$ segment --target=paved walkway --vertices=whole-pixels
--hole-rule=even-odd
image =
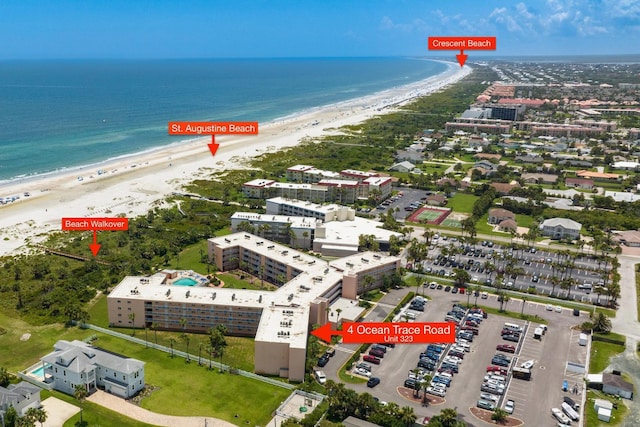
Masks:
[[[95,403],[126,416],[133,419],[156,426],[171,427],[235,427],[235,425],[226,421],[214,418],[206,417],[186,417],[166,415],[155,413],[128,402],[123,399],[99,390],[87,398],[88,401]]]
[[[47,420],[44,422],[43,427],[62,427],[67,420],[80,411],[80,408],[72,404],[63,401],[54,397],[49,397],[41,402],[44,409],[47,415]]]

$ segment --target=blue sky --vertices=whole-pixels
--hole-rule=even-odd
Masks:
[[[350,56],[398,56],[435,54],[425,49],[428,36],[497,36],[496,55],[640,54],[640,0],[532,0],[519,2],[487,0],[313,0],[189,0],[76,0],[0,0],[0,59],[81,58],[303,57]],[[449,55],[447,51],[435,55]]]

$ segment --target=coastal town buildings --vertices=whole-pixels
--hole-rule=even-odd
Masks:
[[[109,323],[114,326],[128,326],[131,318],[138,319],[135,326],[195,332],[205,332],[216,325],[224,323],[230,335],[255,337],[255,373],[281,376],[293,381],[302,381],[304,377],[307,338],[310,325],[329,323],[334,304],[357,307],[356,298],[362,293],[382,286],[400,266],[400,258],[369,252],[362,252],[328,262],[261,237],[244,232],[208,239],[208,257],[220,271],[241,269],[279,287],[276,291],[220,288],[201,286],[180,286],[170,280],[166,271],[147,277],[128,276],[107,296]],[[353,310],[351,316],[356,317],[361,311]]]
[[[385,251],[389,249],[390,238],[394,236],[401,238],[402,234],[381,228],[382,223],[369,219],[356,216],[354,209],[336,204],[320,204],[277,197],[266,200],[267,209],[265,214],[259,214],[247,212],[235,212],[231,218],[231,231],[244,231],[286,244],[294,248],[310,249],[324,256],[338,257],[350,255],[357,253],[359,249],[359,239],[362,234],[373,235],[381,250]]]
[[[368,172],[353,170],[344,170],[340,172],[335,172],[317,169],[313,166],[303,165],[296,165],[287,169],[286,174],[287,182],[279,182],[268,179],[254,179],[243,184],[242,190],[245,197],[262,199],[272,197],[281,197],[320,203],[326,202],[353,203],[359,199],[366,199],[371,196],[383,199],[390,195],[392,184],[392,177],[382,176],[375,172]]]

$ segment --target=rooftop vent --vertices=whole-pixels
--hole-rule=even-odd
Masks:
[[[231,297],[232,301],[235,301],[236,294],[235,293],[231,295],[233,296]]]
[[[224,239],[226,243],[230,243],[232,241],[230,239],[226,238]]]
[[[262,301],[262,295],[260,295],[258,299],[258,302],[261,303]]]
[[[188,298],[190,297],[190,291],[188,290],[185,295],[187,299]]]
[[[168,297],[169,297],[171,293],[171,289],[168,289],[165,295]]]

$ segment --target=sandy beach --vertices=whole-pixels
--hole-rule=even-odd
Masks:
[[[179,145],[174,145],[110,162],[41,178],[14,182],[0,187],[0,197],[21,196],[18,200],[0,206],[0,254],[5,255],[25,251],[27,243],[37,243],[43,240],[48,232],[61,230],[61,217],[111,217],[121,214],[131,218],[143,214],[156,204],[163,204],[165,195],[181,190],[184,184],[217,171],[241,167],[247,158],[298,144],[303,138],[329,135],[341,126],[359,123],[376,115],[385,114],[418,97],[424,96],[459,80],[471,72],[469,67],[460,68],[457,63],[446,63],[450,66],[446,72],[425,80],[360,98],[310,110],[300,114],[265,124],[260,123],[259,135],[215,137],[220,146],[214,158],[207,147],[210,136]]]

